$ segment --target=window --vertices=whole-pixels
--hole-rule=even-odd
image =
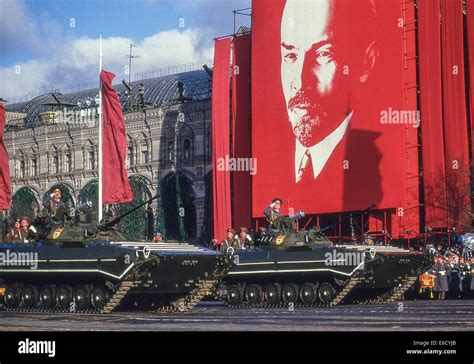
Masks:
[[[58,156],[53,156],[52,161],[52,173],[54,174],[58,174],[59,172],[59,160]]]
[[[144,164],[148,164],[149,162],[149,154],[147,149],[143,150],[142,151],[142,163]]]
[[[191,142],[189,139],[185,139],[183,145],[183,157],[185,160],[190,158],[191,156]]]
[[[23,160],[21,160],[19,164],[19,177],[21,178],[25,178],[25,161]]]
[[[130,167],[134,165],[134,153],[133,146],[129,146],[127,149],[127,158],[128,166]]]
[[[172,142],[168,142],[168,160],[170,161],[174,161],[174,143]]]
[[[64,161],[65,163],[64,168],[65,166],[65,171],[66,173],[70,173],[72,170],[72,156],[69,152],[65,154],[65,159]]]
[[[38,174],[38,161],[36,157],[34,157],[31,161],[31,175],[32,177],[36,177]]]
[[[88,166],[90,170],[94,170],[96,168],[95,153],[94,151],[89,151],[88,154]]]

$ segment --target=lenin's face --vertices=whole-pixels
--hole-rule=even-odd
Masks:
[[[336,0],[315,0],[309,1],[287,0],[281,22],[281,79],[288,115],[294,134],[303,146],[310,147],[321,141],[335,129],[352,110],[350,94],[353,77],[360,78],[360,82],[365,82],[365,78],[361,77],[363,52],[355,55],[353,43],[362,41],[348,31],[350,18],[348,12],[338,12],[336,8]]]

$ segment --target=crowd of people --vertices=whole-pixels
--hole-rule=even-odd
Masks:
[[[443,245],[438,245],[435,253],[433,257],[433,266],[420,277],[420,291],[428,290],[431,298],[435,298],[443,300],[448,296],[454,298],[462,298],[463,296],[470,295],[474,292],[474,257],[471,251],[467,251],[462,247],[458,246],[452,247],[446,247]]]

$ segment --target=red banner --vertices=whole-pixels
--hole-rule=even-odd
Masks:
[[[9,158],[8,153],[5,147],[4,142],[4,131],[6,123],[4,104],[0,101],[0,211],[10,208],[11,202],[11,188],[10,181]]]
[[[231,227],[231,202],[230,179],[230,170],[227,162],[230,155],[230,122],[229,118],[230,96],[230,61],[231,39],[228,38],[215,41],[215,47],[213,77],[212,104],[212,148],[213,180],[213,194],[214,238],[220,240],[225,238],[227,229]]]
[[[302,209],[308,214],[361,210],[373,204],[380,208],[397,208],[406,206],[408,165],[417,167],[416,152],[407,154],[408,140],[416,140],[418,116],[415,103],[406,103],[406,24],[414,24],[414,14],[404,12],[403,1],[383,0],[346,1],[342,0],[301,1],[295,0],[254,0],[252,12],[252,153],[258,163],[258,170],[252,181],[252,212],[254,217],[262,216],[262,210],[276,197],[282,198],[287,208]]]
[[[446,179],[448,220],[450,226],[456,227],[461,231],[471,226],[471,202],[469,157],[465,86],[463,34],[463,23],[462,0],[451,0],[442,2],[442,19],[441,24],[442,48],[443,101]]]
[[[251,39],[250,35],[234,36],[233,47],[232,100],[232,145],[235,167],[232,173],[233,192],[232,207],[233,226],[237,228],[243,226],[247,227],[251,225],[251,176],[257,172],[258,166],[251,157],[251,137],[250,108],[250,55]]]
[[[469,89],[470,113],[470,120],[471,134],[474,129],[474,0],[468,0],[466,3],[466,15],[468,52],[469,70],[470,85]]]
[[[108,204],[129,202],[133,200],[133,194],[129,183],[126,165],[126,151],[127,145],[124,119],[121,105],[116,92],[112,86],[112,81],[116,75],[103,69],[100,76],[102,84],[102,162],[102,179],[103,203]]]
[[[442,88],[441,75],[441,48],[440,25],[440,0],[420,0],[418,4],[418,39],[419,61],[420,96],[422,139],[423,171],[425,207],[425,225],[434,228],[447,227],[445,164],[443,130]]]

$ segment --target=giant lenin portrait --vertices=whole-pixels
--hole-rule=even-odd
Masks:
[[[361,210],[375,203],[380,208],[394,208],[402,206],[404,193],[405,159],[407,133],[417,133],[415,125],[410,127],[390,122],[390,117],[406,110],[404,99],[404,38],[402,1],[396,0],[254,0],[252,26],[252,154],[258,161],[258,169],[253,179],[253,216],[260,216],[263,209],[274,196],[281,196],[287,207],[311,213],[324,213]]]

